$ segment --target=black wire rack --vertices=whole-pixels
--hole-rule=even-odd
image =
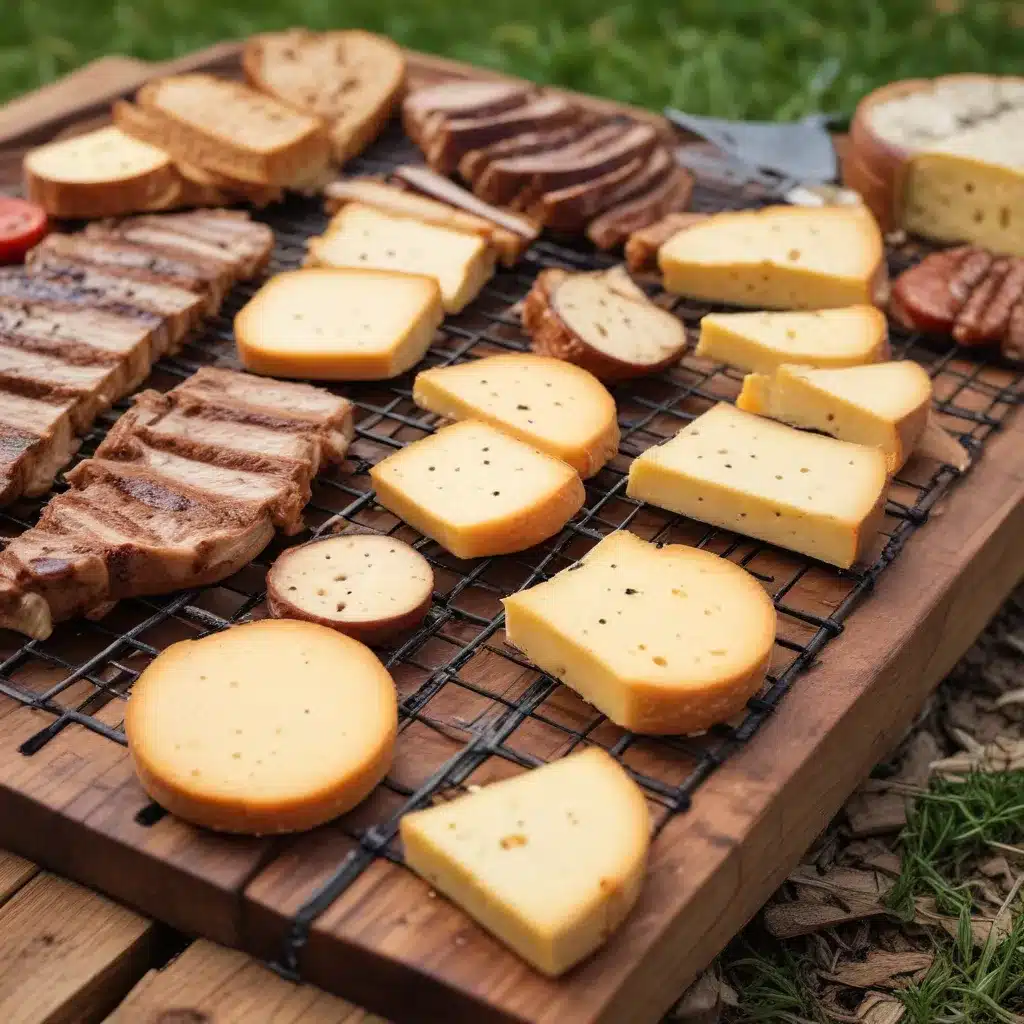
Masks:
[[[430,560],[437,580],[431,609],[422,627],[380,655],[396,680],[400,699],[400,730],[395,768],[371,799],[334,825],[356,842],[296,915],[277,969],[295,977],[299,952],[314,920],[378,857],[401,861],[396,835],[402,814],[481,782],[533,767],[589,744],[601,745],[624,765],[647,795],[656,833],[675,814],[684,813],[700,783],[753,736],[808,667],[816,661],[961,473],[950,466],[913,459],[893,482],[872,565],[846,572],[634,501],[624,491],[631,458],[670,436],[717,401],[735,399],[743,374],[687,355],[672,371],[615,388],[622,439],[618,456],[586,485],[586,505],[559,534],[530,552],[461,562],[375,504],[368,476],[371,464],[434,430],[437,418],[418,409],[411,400],[412,374],[387,382],[341,387],[357,406],[356,437],[344,466],[318,477],[307,513],[309,532],[290,542],[347,530],[381,531],[409,541]],[[568,567],[608,533],[625,528],[656,542],[690,543],[731,559],[759,579],[773,598],[780,626],[768,682],[738,719],[693,737],[640,737],[622,730],[520,656],[504,639],[500,598]],[[50,715],[50,721],[18,749],[31,757],[67,727],[85,727],[123,745],[123,705],[139,672],[171,642],[215,631],[262,613],[266,570],[285,542],[278,540],[245,570],[217,585],[156,598],[124,601],[102,620],[65,623],[46,641],[0,637],[0,693]],[[1021,399],[1024,374],[1007,366],[965,358],[949,341],[937,343],[892,327],[894,356],[918,360],[933,377],[937,417],[976,457]],[[605,253],[544,240],[534,245],[518,268],[500,270],[468,310],[446,320],[424,363],[430,367],[528,347],[515,310],[541,268],[591,269],[616,262]],[[149,384],[166,390],[205,364],[233,365],[232,316],[252,293],[253,287],[237,289],[222,315],[176,357],[160,361]],[[315,201],[292,200],[265,213],[278,236],[271,272],[296,267],[304,255],[306,238],[321,231],[326,219]],[[386,137],[352,168],[353,173],[379,173],[416,156],[397,133]],[[699,186],[693,206],[709,211],[757,204],[760,199]],[[0,512],[4,535],[14,536],[34,523],[42,503],[25,502]],[[661,295],[651,286],[655,300],[676,311],[691,330],[710,307]],[[94,427],[77,458],[90,455],[125,403]],[[921,253],[906,247],[890,254],[896,272]],[[141,824],[154,825],[164,812],[153,804],[136,817]]]

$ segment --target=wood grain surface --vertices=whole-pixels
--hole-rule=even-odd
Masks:
[[[895,743],[926,696],[1024,573],[1024,427],[1016,417],[990,444],[972,474],[936,510],[813,669],[801,676],[768,724],[698,790],[691,811],[669,820],[653,849],[650,873],[635,914],[602,952],[557,983],[540,978],[402,867],[379,859],[316,920],[299,962],[303,977],[397,1021],[535,1022],[539,1024],[638,1024],[656,1021],[687,983],[759,907],[873,763]],[[269,958],[279,955],[294,912],[356,847],[353,829],[383,822],[426,777],[465,744],[465,720],[491,713],[491,704],[446,681],[430,701],[435,729],[412,721],[404,730],[389,789],[382,788],[349,818],[300,837],[276,840],[217,837],[167,817],[152,822],[122,746],[72,724],[29,757],[19,747],[53,721],[52,715],[0,699],[0,845],[115,896],[159,921]],[[28,99],[5,128],[8,184],[21,147],[97,114],[97,105],[137,88],[139,69],[121,66],[83,103],[62,114],[51,96],[34,124]],[[593,713],[572,695],[558,690],[544,706],[562,730],[530,718],[508,740],[526,755],[550,759],[565,750]],[[481,690],[515,697],[537,680],[539,673],[507,656],[499,630],[458,672]],[[403,665],[395,680],[404,696],[437,670],[472,630],[455,614],[422,654],[422,666]],[[827,615],[851,583],[823,569],[812,569],[788,599]],[[631,767],[677,783],[690,768],[689,761],[644,741],[630,747]],[[412,54],[413,73],[421,79],[477,72],[460,65]],[[486,617],[493,615],[494,593],[469,586],[459,595],[460,609]],[[787,579],[794,563],[782,552],[766,552],[751,567],[770,578]],[[18,683],[41,693],[66,671],[58,664],[20,674]],[[490,757],[465,782],[484,782],[517,769],[507,759]],[[666,528],[667,518],[647,509],[630,527],[649,537]],[[60,639],[70,663],[82,657],[89,641],[69,627]],[[666,415],[652,418],[647,443],[674,432],[679,422]],[[408,437],[411,427],[377,416],[375,434]],[[67,707],[96,693],[84,680],[61,697]],[[121,703],[115,699],[93,712],[113,726],[121,719]],[[29,869],[0,861],[0,885]],[[784,626],[793,642],[806,641],[806,630],[796,619]],[[621,735],[601,725],[590,739],[610,745]],[[387,514],[369,508],[364,525],[389,526]],[[230,68],[231,47],[212,53],[213,67]],[[142,1005],[158,979],[150,977],[137,992]],[[363,439],[357,454],[377,458],[373,442]],[[607,516],[625,515],[611,501]],[[666,540],[694,539],[676,531]],[[188,66],[205,67],[202,53]],[[123,960],[109,947],[112,965]]]

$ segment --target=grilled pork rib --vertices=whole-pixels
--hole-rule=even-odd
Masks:
[[[349,401],[308,385],[268,380],[230,371],[205,368],[167,394],[143,391],[94,454],[67,475],[72,489],[51,499],[36,526],[11,541],[0,555],[0,625],[40,639],[50,635],[54,623],[80,614],[95,614],[126,597],[159,594],[223,580],[253,559],[271,539],[276,528],[292,534],[302,528],[302,509],[310,499],[312,479],[324,465],[342,460],[352,435],[352,407]]]

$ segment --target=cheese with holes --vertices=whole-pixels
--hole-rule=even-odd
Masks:
[[[363,270],[307,269],[280,273],[263,286],[236,316],[234,327],[239,356],[246,370],[275,377],[324,380],[382,380],[402,374],[423,358],[444,315],[439,288],[434,278],[400,273]]]
[[[904,464],[922,435],[927,424],[932,393],[932,382],[925,370],[913,361],[906,360],[842,369],[818,369],[789,365],[780,366],[770,375],[752,373],[746,377],[737,404],[740,409],[772,418],[797,427],[820,431],[842,440],[878,448],[886,454],[890,472],[894,472]]]
[[[882,451],[809,433],[718,403],[664,444],[646,450],[631,466],[626,489],[630,496],[715,526],[731,530],[846,568],[863,559],[881,528],[887,485],[887,459]]]
[[[290,620],[262,620],[170,646],[147,667],[134,684],[124,720],[129,749],[140,783],[153,800],[182,819],[215,830],[255,835],[311,829],[349,810],[367,796],[389,770],[397,728],[397,705],[393,681],[376,656],[359,642],[320,625]]]
[[[584,504],[584,487],[572,467],[483,422],[467,419],[410,444],[370,469],[378,503],[461,559],[520,552],[555,535]]]
[[[578,693],[619,726],[641,734],[673,734],[698,732],[736,715],[763,684],[774,646],[776,616],[772,601],[754,577],[736,565],[709,552],[681,545],[657,546],[621,529],[605,538],[580,561],[548,580],[504,599],[507,637],[537,665]]]
[[[359,203],[349,203],[333,218],[325,235],[309,239],[308,265],[329,267],[386,270],[433,277],[439,284],[445,311],[451,313],[460,312],[476,296],[494,273],[496,256],[483,237],[399,216],[395,216]]]
[[[606,389],[590,372],[558,359],[530,354],[509,353],[419,372],[414,383],[413,398],[418,406],[453,420],[474,419],[484,421],[570,464],[583,477],[593,476],[617,453],[619,438],[615,401]]]
[[[700,299],[743,306],[782,309],[820,309],[863,303],[878,303],[885,298],[887,275],[883,242],[875,219],[862,207],[841,206],[816,208],[772,206],[757,210],[720,213],[685,227],[661,246],[657,256],[666,291]]]
[[[650,841],[650,819],[643,793],[622,767],[600,748],[591,748],[428,809],[402,816],[400,830],[407,865],[535,968],[549,976],[559,976],[601,946],[629,913],[642,887]]]
[[[886,317],[876,306],[855,305],[842,308],[805,312],[718,313],[705,315],[701,320],[697,356],[727,363],[741,369],[767,373],[786,363],[820,367],[843,367],[877,362],[889,357],[889,349]]]

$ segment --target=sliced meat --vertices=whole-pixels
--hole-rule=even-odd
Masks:
[[[671,213],[684,210],[691,198],[694,181],[689,172],[682,168],[674,167],[663,181],[643,194],[609,209],[593,220],[587,228],[587,237],[600,249],[612,249],[624,244],[631,234],[657,222]]]
[[[637,273],[654,272],[658,270],[657,255],[662,245],[681,231],[705,219],[709,214],[678,212],[669,214],[631,234],[625,247],[626,264],[630,271]]]
[[[949,280],[949,291],[953,300],[962,307],[974,290],[987,276],[994,262],[994,256],[986,250],[974,247],[963,247],[952,251],[959,256],[959,260]]]
[[[74,400],[54,398],[51,402],[0,389],[0,501],[10,501],[22,496],[35,497],[49,489],[57,473],[70,461],[79,444],[74,435],[71,416]]]
[[[580,119],[572,124],[556,129],[544,131],[528,131],[506,138],[482,148],[470,150],[459,160],[458,173],[472,185],[493,161],[506,158],[533,155],[539,153],[553,153],[576,142],[599,125],[593,117],[581,112]]]
[[[991,299],[981,318],[975,338],[981,343],[990,343],[999,341],[1007,335],[1012,311],[1024,298],[1024,259],[1013,259],[1006,274],[1002,278],[1001,282]],[[961,341],[954,328],[954,339]]]
[[[1014,361],[1024,361],[1024,301],[1017,304],[1011,312],[1006,335],[1002,344],[1002,352],[1005,357]]]
[[[920,262],[899,275],[893,285],[888,311],[896,320],[909,329],[932,333],[949,333],[970,291],[966,289],[953,290],[952,284],[959,269],[976,250],[972,247],[964,246],[930,254]]]
[[[970,346],[986,344],[998,339],[998,335],[991,337],[986,334],[984,327],[986,321],[990,319],[989,312],[1012,268],[1012,260],[1004,257],[994,261],[983,279],[973,289],[957,315],[952,330],[953,338],[960,344]],[[1006,309],[1006,320],[1008,318],[1011,306]]]
[[[621,177],[614,185],[610,180],[585,202],[589,211],[586,218],[588,221],[605,210],[618,205],[647,192],[666,179],[676,165],[671,153],[663,146],[658,146],[634,173]],[[548,193],[543,199],[556,208],[563,201],[574,201],[567,195],[566,200],[558,199],[559,193]]]
[[[508,82],[454,81],[414,90],[405,97],[402,108],[403,125],[408,136],[422,147],[424,137],[444,119],[490,116],[499,115],[525,103],[535,92],[534,87],[524,84]]]

